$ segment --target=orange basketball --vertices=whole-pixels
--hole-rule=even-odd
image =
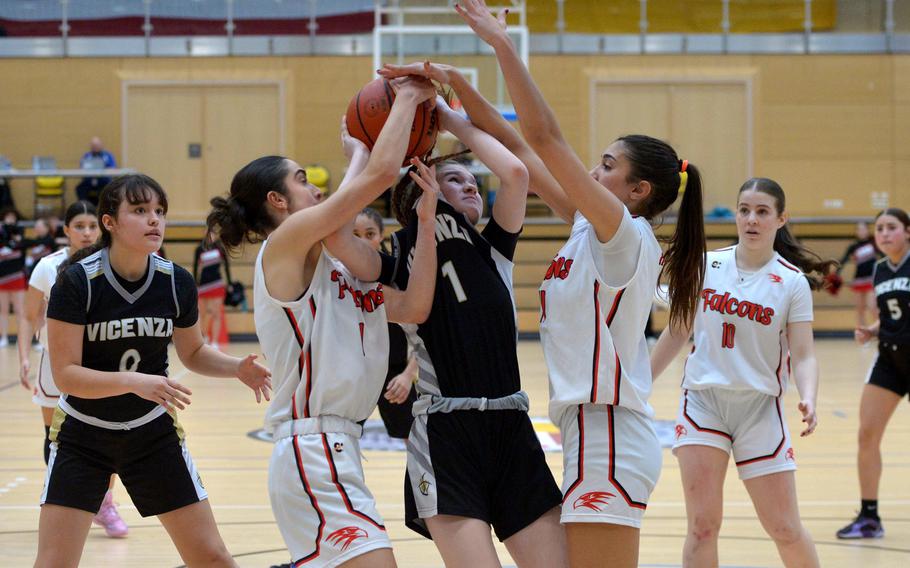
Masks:
[[[366,84],[350,102],[346,114],[347,127],[350,134],[363,142],[372,150],[381,130],[387,119],[396,95],[386,79],[380,78]],[[424,159],[434,148],[438,131],[438,119],[435,107],[431,108],[431,102],[425,101],[417,109],[412,127],[404,165],[409,165],[410,158],[417,157]]]

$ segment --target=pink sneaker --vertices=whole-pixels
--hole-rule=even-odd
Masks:
[[[111,491],[108,491],[97,514],[95,515],[93,520],[94,524],[98,525],[103,527],[108,537],[117,538],[124,538],[128,533],[128,527],[124,520],[120,517],[113,499]]]

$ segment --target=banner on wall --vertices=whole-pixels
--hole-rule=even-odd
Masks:
[[[308,35],[311,13],[315,14],[318,34],[356,34],[371,32],[374,22],[374,0],[337,0],[316,2],[311,8],[311,2],[263,0],[235,0],[232,5],[235,35]],[[67,14],[70,36],[142,36],[146,8],[143,0],[84,1],[67,3]],[[197,35],[222,36],[226,34],[227,8],[225,0],[201,0],[190,2],[183,0],[154,0],[149,6],[153,36],[174,36]],[[62,11],[60,0],[32,0],[28,1],[0,3],[0,34],[12,37],[51,37],[60,35]]]

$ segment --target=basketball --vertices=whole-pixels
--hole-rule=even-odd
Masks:
[[[388,117],[396,95],[387,80],[380,78],[367,83],[350,101],[346,114],[347,127],[350,134],[363,142],[372,150],[382,128]],[[425,101],[417,109],[412,127],[404,165],[408,165],[410,158],[415,157],[424,158],[434,149],[438,131],[438,119],[435,107],[431,108],[431,102]]]

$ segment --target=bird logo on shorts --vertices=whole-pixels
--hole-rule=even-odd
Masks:
[[[367,532],[363,529],[355,526],[347,526],[333,532],[326,537],[326,541],[337,547],[342,551],[345,551],[350,545],[354,541],[359,538],[365,538],[369,536]]]
[[[681,438],[679,437],[687,436],[687,430],[684,425],[678,423],[675,427],[675,437],[677,441]]]
[[[333,444],[333,448],[335,452],[339,453],[343,451],[343,443],[339,442],[336,442]]]
[[[789,448],[788,449],[785,455],[787,461],[795,461],[795,455],[793,447]]]
[[[423,473],[418,484],[418,489],[422,495],[427,496],[429,491],[429,487],[431,486],[431,483],[425,479],[425,473]]]
[[[593,491],[584,494],[575,500],[573,505],[573,509],[577,509],[581,507],[587,508],[598,512],[602,510],[600,506],[608,504],[609,500],[616,495],[612,493],[603,491]]]

